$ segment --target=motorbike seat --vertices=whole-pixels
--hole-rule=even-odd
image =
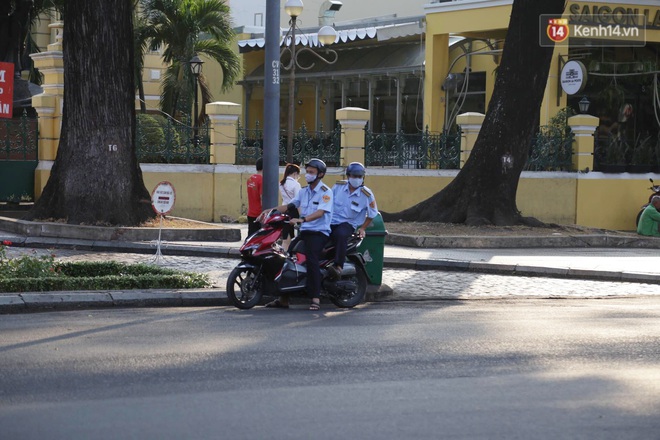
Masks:
[[[305,245],[304,240],[300,239],[295,239],[291,246],[289,247],[288,252],[291,255],[298,253],[305,253]],[[334,257],[335,247],[334,243],[330,239],[326,244],[322,250],[321,255],[321,259],[329,259]],[[362,240],[353,236],[348,238],[347,252],[352,252]]]
[[[289,254],[300,253],[305,253],[305,244],[304,240],[300,239],[296,239],[292,246],[288,250]],[[321,255],[321,259],[327,259],[334,255],[334,251],[335,247],[331,241],[328,241],[322,250]]]

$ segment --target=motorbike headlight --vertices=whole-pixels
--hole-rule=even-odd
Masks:
[[[253,252],[257,249],[258,249],[259,245],[258,244],[254,244],[241,249],[241,253],[247,255],[247,256],[251,256]]]

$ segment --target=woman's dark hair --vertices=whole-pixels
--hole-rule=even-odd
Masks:
[[[300,173],[300,168],[298,165],[294,164],[287,164],[284,173],[282,180],[280,181],[280,185],[284,185],[286,181],[287,177],[295,173]]]

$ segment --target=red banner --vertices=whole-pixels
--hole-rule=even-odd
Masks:
[[[0,118],[12,118],[13,106],[14,71],[14,64],[10,63],[0,62]]]

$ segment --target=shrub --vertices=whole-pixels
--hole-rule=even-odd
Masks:
[[[0,292],[54,291],[61,290],[101,290],[124,289],[180,289],[209,287],[210,283],[206,275],[186,272],[144,264],[129,265],[113,261],[91,262],[56,262],[54,253],[44,256],[27,255],[13,259],[6,259],[5,246],[12,244],[5,241],[0,247]]]

